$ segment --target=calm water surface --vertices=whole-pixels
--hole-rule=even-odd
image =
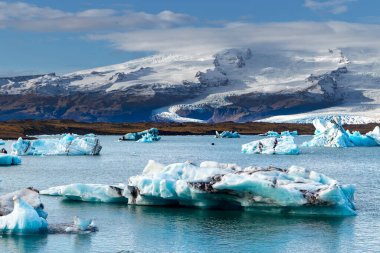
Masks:
[[[199,252],[380,252],[380,216],[379,212],[380,188],[380,148],[358,148],[338,149],[326,148],[302,149],[303,154],[296,156],[244,155],[240,153],[241,144],[260,138],[256,136],[244,136],[240,139],[215,139],[210,136],[164,136],[162,140],[152,144],[129,142],[117,142],[117,136],[101,136],[103,149],[99,157],[23,157],[23,165],[11,167],[0,167],[0,194],[31,186],[40,189],[58,185],[73,183],[113,183],[126,182],[128,177],[140,173],[148,160],[152,159],[165,164],[189,160],[196,163],[206,160],[215,160],[221,162],[237,163],[242,166],[253,165],[287,167],[291,165],[303,166],[326,174],[344,183],[357,184],[356,201],[359,216],[346,218],[311,218],[255,215],[245,211],[211,211],[187,208],[141,207],[115,204],[72,202],[53,197],[41,197],[49,216],[47,221],[52,224],[72,221],[73,216],[77,215],[88,218],[95,218],[100,230],[95,234],[79,235],[3,236],[0,240],[0,252]],[[295,138],[300,143],[312,137],[304,136]]]

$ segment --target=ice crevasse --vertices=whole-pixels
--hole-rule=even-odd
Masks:
[[[189,162],[172,164],[165,166],[150,160],[141,174],[129,178],[128,183],[123,189],[122,194],[131,205],[163,205],[188,206],[204,208],[223,209],[227,208],[247,210],[260,213],[273,213],[303,215],[350,216],[356,214],[354,203],[354,195],[355,189],[353,185],[341,185],[337,181],[322,174],[299,167],[293,166],[287,169],[271,167],[263,168],[253,166],[242,168],[235,164],[227,164],[209,161],[203,162],[198,166]],[[99,199],[100,193],[87,188],[88,192],[83,192],[83,185],[79,185],[82,190],[73,189],[69,191],[76,191],[80,194],[93,195],[94,198],[80,198],[85,201],[91,201],[91,199]],[[51,188],[41,193],[55,195],[56,191]],[[64,187],[79,187],[75,184]]]
[[[33,140],[24,140],[20,137],[16,142],[12,144],[12,154],[19,155],[97,155],[101,152],[102,147],[98,138],[94,134],[89,134],[82,136],[75,135],[71,134],[64,134],[59,138],[49,138]]]
[[[269,154],[292,155],[296,155],[300,153],[299,147],[295,144],[293,136],[281,136],[280,138],[274,137],[265,138],[260,140],[250,142],[242,145],[242,153],[249,154]]]

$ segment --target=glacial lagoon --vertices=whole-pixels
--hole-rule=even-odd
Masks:
[[[380,161],[380,148],[375,147],[327,148],[311,148],[301,147],[301,154],[297,156],[241,154],[241,145],[263,137],[257,136],[243,136],[239,139],[216,139],[211,136],[164,136],[161,141],[152,143],[118,142],[118,136],[99,136],[103,148],[99,156],[22,156],[22,164],[18,166],[0,168],[0,195],[25,187],[32,186],[41,190],[49,187],[73,183],[101,183],[106,184],[125,183],[130,176],[140,174],[149,159],[165,164],[188,161],[198,164],[203,161],[210,160],[229,163],[236,163],[242,166],[256,165],[266,167],[270,165],[287,169],[290,165],[297,165],[323,173],[343,184],[355,184],[357,216],[342,218],[327,218],[259,215],[244,211],[221,211],[186,208],[134,206],[115,204],[75,202],[54,197],[41,196],[47,212],[49,224],[70,222],[75,215],[86,218],[95,218],[100,231],[92,234],[69,235],[65,234],[10,236],[3,236],[0,240],[0,252],[170,252],[349,252],[380,251],[380,244],[378,238],[380,227],[379,201],[380,192],[378,172]],[[312,136],[301,136],[295,138],[297,144],[310,140]],[[5,146],[10,150],[10,142]]]

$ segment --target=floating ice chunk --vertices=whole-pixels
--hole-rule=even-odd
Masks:
[[[302,145],[308,147],[351,147],[355,145],[350,139],[349,134],[343,129],[342,125],[338,121],[340,120],[336,118],[331,121],[324,121],[319,119],[315,119],[312,124],[316,127],[315,134],[312,140],[303,143]]]
[[[45,218],[41,217],[33,207],[26,201],[19,197],[16,196],[13,198],[14,202],[14,207],[11,213],[0,217],[0,233],[23,234],[34,233],[47,232],[48,224]]]
[[[15,155],[0,153],[0,166],[18,165],[21,164],[21,158]]]
[[[44,190],[40,191],[40,195],[62,196],[69,199],[74,200],[79,200],[89,202],[127,202],[127,200],[122,194],[123,190],[125,186],[121,185],[117,186],[113,186],[98,184],[82,184],[76,183],[78,184],[73,184],[54,187]]]
[[[355,189],[352,185],[342,186],[336,181],[322,174],[292,165],[289,169],[249,167],[242,169],[236,165],[228,165],[215,162],[204,162],[200,168],[190,162],[172,164],[151,173],[134,176],[129,179],[128,187],[123,191],[130,204],[143,205],[175,205],[194,206],[206,208],[242,208],[258,212],[275,213],[317,215],[348,216],[356,214],[353,199]],[[147,166],[156,166],[152,161]],[[144,171],[153,171],[145,167]]]
[[[74,221],[72,225],[66,227],[65,230],[66,233],[77,233],[90,232],[94,232],[98,231],[98,229],[93,219],[82,219],[77,216],[75,216],[74,219]]]
[[[4,140],[0,139],[0,145],[5,145],[6,143]]]
[[[280,138],[274,137],[267,138],[255,141],[242,145],[242,152],[248,154],[284,154],[295,155],[300,153],[298,146],[294,142],[294,137],[290,136],[281,136]]]
[[[152,142],[160,140],[160,137],[155,136],[149,133],[145,133],[147,134],[144,134],[141,138],[136,141],[137,142],[148,143],[152,143]]]
[[[59,139],[54,139],[52,138],[48,139],[28,140],[24,140],[20,137],[12,146],[12,154],[19,155],[98,155],[100,152],[102,147],[100,145],[99,139],[94,135],[77,136],[70,134],[65,134]]]
[[[263,134],[264,136],[273,137],[290,136],[298,136],[298,131],[294,130],[296,131],[284,131],[280,133],[273,131],[268,131],[267,133]]]
[[[216,133],[215,138],[240,138],[240,134],[239,133],[235,131],[236,132],[228,131],[224,131],[221,133],[220,134],[217,130]]]
[[[139,141],[142,142],[149,142],[158,141],[162,138],[159,136],[159,132],[157,128],[150,128],[152,129],[141,131],[143,132],[132,133],[128,133],[121,137],[119,140],[124,141],[137,141],[143,138],[150,141]]]
[[[362,135],[359,131],[355,131],[352,133],[348,130],[347,129],[347,133],[351,142],[356,146],[366,146],[368,147],[377,146],[379,145],[374,139],[367,135]]]
[[[366,135],[368,137],[372,139],[379,145],[380,145],[380,127],[378,126],[376,126],[373,131],[368,132]]]

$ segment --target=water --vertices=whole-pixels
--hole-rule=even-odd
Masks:
[[[52,224],[72,221],[73,216],[95,218],[100,232],[88,235],[3,236],[0,240],[0,252],[158,252],[336,252],[380,252],[380,243],[378,238],[380,230],[379,202],[380,198],[380,177],[378,176],[380,148],[357,148],[339,149],[327,148],[301,149],[303,154],[296,156],[245,155],[240,153],[241,144],[260,138],[256,136],[244,136],[240,139],[215,139],[210,136],[164,136],[162,140],[156,143],[117,142],[117,136],[101,136],[103,149],[99,157],[23,157],[23,164],[19,166],[0,168],[0,194],[31,186],[40,189],[58,185],[80,182],[85,183],[112,183],[125,182],[129,176],[140,174],[148,159],[152,159],[165,164],[189,160],[196,163],[206,160],[234,163],[244,166],[253,165],[287,167],[291,165],[300,165],[326,174],[344,183],[351,183],[357,185],[356,200],[358,216],[346,218],[311,218],[255,215],[245,211],[211,211],[187,208],[141,207],[115,204],[72,202],[53,197],[41,197],[49,214],[48,222]],[[295,139],[300,143],[312,137],[303,136]]]

